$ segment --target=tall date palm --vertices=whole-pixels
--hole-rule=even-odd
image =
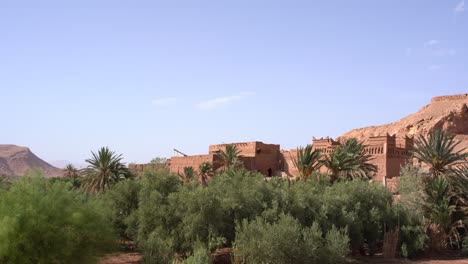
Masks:
[[[203,187],[206,187],[207,185],[208,178],[212,172],[213,167],[212,163],[208,162],[202,162],[204,163],[200,164],[199,169],[200,181]]]
[[[354,138],[350,138],[337,148],[329,155],[325,157],[323,164],[327,169],[332,183],[340,178],[344,178],[350,180],[356,178],[369,178],[373,172],[377,172],[377,167],[369,162],[372,158],[372,156],[366,152],[364,143]]]
[[[422,135],[420,135],[414,146],[413,152],[413,156],[423,163],[429,166],[430,172],[433,178],[437,177],[444,173],[452,171],[452,167],[460,164],[464,162],[468,156],[468,153],[464,153],[464,149],[456,151],[456,147],[460,144],[460,141],[455,140],[454,136],[442,130],[435,130],[429,133],[428,138]]]
[[[78,176],[79,175],[79,171],[75,166],[71,164],[67,164],[64,170],[63,170],[65,178],[66,177],[73,178]]]
[[[84,177],[82,187],[86,192],[101,192],[109,189],[112,185],[121,180],[128,178],[130,175],[128,168],[123,164],[122,159],[123,159],[121,154],[118,155],[107,147],[103,147],[96,152],[98,153],[92,152],[92,158],[85,160],[89,164],[82,172]]]
[[[179,173],[179,179],[183,182],[181,183],[187,184],[191,182],[195,177],[195,171],[193,167],[191,166],[187,166],[183,168],[183,173]]]
[[[239,166],[241,163],[240,159],[239,161],[239,156],[241,151],[237,148],[237,146],[231,144],[227,144],[229,145],[226,145],[225,150],[221,150],[217,155],[220,157],[222,164],[222,168],[227,169],[231,168],[232,167]]]
[[[317,149],[313,150],[312,145],[309,144],[305,147],[301,147],[297,148],[297,154],[296,158],[293,158],[292,161],[294,165],[298,170],[300,179],[305,182],[312,174],[315,171],[319,170],[322,165],[321,158],[321,151]]]

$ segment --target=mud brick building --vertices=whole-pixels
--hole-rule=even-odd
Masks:
[[[392,185],[396,184],[396,177],[399,176],[401,166],[405,164],[410,157],[410,152],[414,142],[413,138],[408,137],[398,138],[395,135],[391,136],[387,134],[382,136],[370,137],[365,140],[366,147],[365,151],[372,156],[371,163],[377,166],[377,171],[373,176],[373,180],[389,186],[393,189]],[[267,177],[281,176],[284,177],[294,177],[299,174],[293,163],[293,159],[297,156],[297,150],[281,150],[280,145],[274,144],[266,144],[262,142],[253,142],[231,143],[231,145],[235,145],[240,152],[240,159],[247,170],[260,172]],[[217,145],[210,145],[208,149],[208,154],[200,155],[172,157],[168,161],[168,167],[171,172],[178,173],[182,173],[184,168],[190,166],[196,169],[204,162],[208,162],[212,163],[215,170],[221,166],[221,162],[218,153],[226,148],[226,144],[219,144]],[[312,143],[314,149],[319,149],[326,155],[332,153],[336,147],[340,146],[340,142],[328,137],[319,139],[313,138]],[[326,172],[326,168],[322,168],[322,172]]]

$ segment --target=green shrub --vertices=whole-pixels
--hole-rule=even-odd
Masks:
[[[273,185],[266,181],[260,173],[253,173],[243,169],[231,169],[221,174],[215,176],[206,189],[219,199],[223,219],[223,226],[220,231],[228,241],[233,241],[235,236],[235,223],[244,219],[252,220],[261,215],[264,211],[273,207],[274,193],[272,190]]]
[[[7,190],[10,184],[8,177],[4,175],[0,175],[0,193],[3,190]]]
[[[305,183],[294,181],[290,182],[280,179],[265,180],[264,176],[241,169],[231,169],[215,175],[206,188],[195,182],[182,185],[176,176],[164,171],[147,174],[141,181],[141,188],[139,196],[138,223],[138,231],[137,240],[144,253],[154,259],[163,251],[165,255],[186,254],[193,252],[195,243],[199,241],[210,250],[220,246],[231,246],[236,237],[236,223],[255,220],[258,216],[271,223],[277,222],[281,215],[288,214],[295,218],[301,227],[310,228],[315,223],[324,234],[333,234],[335,228],[348,229],[351,245],[358,249],[366,239],[373,249],[377,242],[383,239],[384,224],[392,225],[396,218],[392,205],[392,194],[381,185],[358,180],[331,184],[312,180]],[[152,238],[151,244],[149,238],[151,234]]]
[[[9,190],[1,194],[0,205],[0,263],[84,263],[95,263],[97,255],[112,249],[115,239],[111,225],[107,222],[102,209],[95,201],[88,199],[82,194],[68,188],[66,184],[59,182],[53,183],[38,177],[31,178],[26,177],[12,184]]]
[[[462,247],[462,256],[466,256],[464,257],[468,256],[468,236],[465,236],[463,240]]]
[[[171,174],[166,170],[161,170],[152,172],[148,171],[142,176],[141,183],[141,188],[138,196],[139,200],[137,215],[138,224],[136,240],[138,247],[143,251],[145,263],[169,263],[172,261],[174,254],[177,250],[174,245],[178,244],[179,238],[178,239],[177,229],[181,220],[174,216],[175,207],[169,204],[169,195],[178,191],[181,185],[177,176]]]
[[[132,179],[127,179],[119,182],[114,186],[103,194],[102,199],[104,203],[110,210],[110,214],[109,216],[114,227],[121,237],[126,237],[132,239],[136,237],[137,221],[137,212],[139,200],[138,195],[141,187],[140,182]]]
[[[423,174],[420,167],[415,166],[408,164],[401,168],[401,174],[400,178],[398,182],[398,192],[400,196],[399,203],[401,205],[406,209],[412,211],[421,218],[423,213],[422,211],[423,197],[420,191],[423,184]]]
[[[226,217],[226,213],[222,207],[222,201],[218,194],[211,189],[205,188],[198,184],[189,184],[181,187],[178,192],[174,193],[169,196],[169,204],[174,211],[174,217],[178,222],[173,232],[173,236],[180,238],[174,249],[182,251],[192,251],[193,245],[199,241],[208,246],[214,243],[219,237],[224,238],[225,232],[224,232],[226,224],[230,219]]]
[[[319,222],[324,230],[330,230],[332,224],[342,229],[347,226],[353,249],[358,249],[366,239],[369,244],[370,248],[372,254],[378,241],[383,239],[384,224],[392,218],[392,193],[379,183],[371,183],[361,180],[355,180],[346,182],[338,182],[329,187],[324,188],[322,196],[318,198],[321,205],[318,213],[319,217]]]
[[[202,245],[204,244],[198,243],[194,246],[194,251],[193,255],[189,256],[187,259],[183,260],[181,264],[209,264],[213,263],[211,258],[210,253],[207,248]]]
[[[146,240],[140,241],[139,245],[144,254],[144,258],[143,259],[145,264],[165,264],[169,263],[174,259],[175,253],[173,245],[173,241],[170,237],[166,236],[161,236],[162,230],[158,228],[149,234]]]
[[[396,207],[398,219],[400,226],[401,256],[408,258],[415,257],[422,253],[427,246],[428,239],[422,222],[423,216],[423,210],[422,210],[424,202],[423,197],[420,191],[423,185],[423,174],[420,167],[411,164],[407,164],[401,168],[400,177],[398,184],[398,192],[400,196],[399,202]]]
[[[236,226],[236,240],[234,246],[234,253],[236,260],[242,263],[270,263],[274,264],[301,263],[343,263],[345,257],[349,249],[349,239],[345,231],[333,228],[324,236],[317,223],[313,223],[311,227],[304,227],[295,219],[288,215],[281,215],[277,223],[270,223],[259,217],[250,222],[244,220]]]
[[[68,184],[68,188],[73,189],[79,189],[81,185],[83,178],[78,176],[74,176],[72,177],[57,177],[49,178],[48,180],[52,182],[63,182]]]

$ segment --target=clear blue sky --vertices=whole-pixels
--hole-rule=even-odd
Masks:
[[[81,162],[100,146],[107,146],[124,155],[127,162],[145,162],[156,156],[172,156],[174,147],[189,154],[207,153],[208,144],[254,140],[281,144],[285,150],[310,143],[312,136],[338,136],[353,128],[395,121],[423,107],[434,96],[468,92],[468,1],[457,0],[431,1],[426,0],[294,1],[115,1],[41,1],[1,0],[0,5],[0,142],[27,146],[46,161],[61,160]]]

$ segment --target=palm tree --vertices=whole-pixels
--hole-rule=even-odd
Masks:
[[[70,179],[73,187],[75,188],[79,188],[81,185],[81,179],[79,178],[79,174],[80,172],[75,166],[71,164],[67,164],[64,170],[63,169],[65,179]]]
[[[312,145],[308,144],[305,148],[301,147],[297,148],[297,157],[292,159],[294,166],[298,169],[301,180],[305,182],[311,175],[315,171],[319,170],[322,165],[321,156],[321,151],[316,149],[312,150]]]
[[[185,167],[184,166],[183,173],[179,173],[179,177],[182,182],[185,183],[190,183],[195,177],[195,171],[193,167],[189,166]]]
[[[468,164],[463,165],[458,167],[454,170],[453,174],[450,174],[447,179],[449,183],[450,189],[449,191],[451,199],[451,203],[455,206],[456,214],[458,217],[459,227],[463,225],[467,229],[468,217]]]
[[[455,149],[461,142],[454,139],[454,135],[451,135],[442,130],[435,130],[430,133],[428,138],[422,135],[420,135],[414,146],[413,154],[419,161],[428,165],[431,174],[433,178],[452,170],[452,167],[465,161],[466,157],[468,157],[468,153],[463,153],[465,149],[455,151]]]
[[[239,159],[240,150],[238,150],[237,146],[231,144],[227,144],[229,145],[226,145],[225,150],[220,150],[217,154],[220,158],[222,162],[222,168],[227,169],[233,167],[240,166],[241,162]]]
[[[354,138],[350,138],[341,145],[336,148],[332,153],[324,158],[323,165],[327,167],[331,183],[335,182],[338,178],[343,178],[351,180],[357,178],[369,178],[373,172],[377,172],[377,167],[369,162],[371,160],[372,156],[365,151],[365,145],[361,142]]]
[[[457,207],[451,203],[451,197],[449,189],[449,183],[444,177],[438,177],[436,178],[429,178],[425,183],[422,194],[423,194],[424,200],[422,208],[423,209],[426,222],[425,226],[430,239],[430,248],[439,251],[447,247],[447,241],[450,240],[460,241],[461,237],[457,230],[458,221],[454,221],[453,217]]]
[[[351,156],[346,153],[339,147],[323,159],[323,165],[327,168],[331,183],[333,183],[343,174],[345,174],[353,169]]]
[[[71,164],[67,164],[64,170],[64,176],[69,178],[73,178],[78,177],[79,173],[79,171],[75,166]]]
[[[204,162],[199,166],[200,176],[200,181],[203,187],[206,187],[207,185],[207,181],[210,173],[212,172],[213,166],[210,162]]]
[[[448,179],[451,189],[451,193],[455,199],[457,206],[463,211],[468,213],[468,164],[463,165],[458,167],[454,169],[454,173],[449,176]]]
[[[115,152],[111,151],[107,147],[103,147],[96,153],[92,152],[92,158],[85,161],[89,164],[82,172],[85,177],[83,181],[82,187],[85,191],[92,192],[100,192],[109,189],[112,185],[121,180],[128,178],[131,175],[128,169],[122,162],[122,154],[117,155]]]
[[[354,168],[350,171],[349,171],[347,175],[348,179],[352,179],[361,177],[362,178],[366,178],[371,177],[371,174],[377,171],[377,166],[370,163],[370,159],[371,160],[373,156],[365,151],[366,145],[362,142],[354,138],[350,138],[344,142],[342,146],[344,150],[347,154],[351,156],[352,161]]]

